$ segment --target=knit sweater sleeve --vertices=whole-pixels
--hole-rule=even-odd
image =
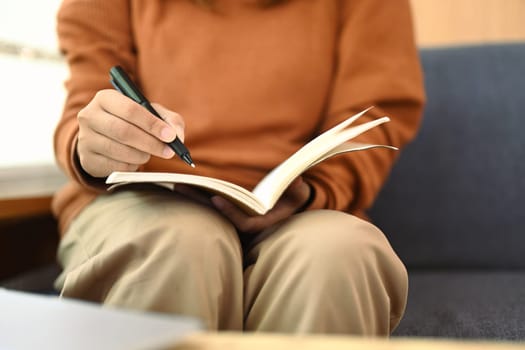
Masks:
[[[62,116],[55,130],[54,139],[55,154],[59,165],[72,180],[84,186],[94,190],[80,166],[75,151],[78,129],[77,115],[80,110],[87,105],[97,92],[102,89],[111,88],[109,81],[108,71],[112,65],[119,64],[125,67],[128,71],[134,72],[135,60],[130,21],[130,6],[128,0],[64,0],[60,8],[57,17],[57,31],[60,48],[65,55],[70,70],[66,85],[67,95]]]
[[[367,116],[361,118],[363,122],[385,115],[390,117],[391,121],[360,136],[357,140],[368,143],[393,145],[401,148],[414,137],[418,127],[424,101],[424,95],[421,69],[412,30],[412,19],[408,0],[389,1],[377,0],[344,1],[341,19],[336,69],[331,96],[321,130],[326,130],[344,118],[371,106],[376,106]],[[362,212],[372,204],[399,153],[390,150],[378,149],[347,154],[333,158],[311,169],[305,176],[315,191],[315,198],[309,208],[328,208],[356,212]]]

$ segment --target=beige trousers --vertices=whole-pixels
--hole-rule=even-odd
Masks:
[[[194,316],[200,318],[210,330],[244,330],[249,331],[338,333],[368,335],[388,335],[398,323],[404,311],[407,293],[407,277],[405,269],[380,230],[369,223],[347,214],[330,210],[309,211],[296,215],[258,235],[241,241],[234,227],[215,210],[167,191],[123,191],[110,195],[102,196],[85,209],[71,225],[59,248],[59,260],[65,270],[55,283],[63,297],[77,298],[120,307]]]

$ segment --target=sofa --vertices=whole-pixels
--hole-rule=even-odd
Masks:
[[[402,152],[369,215],[388,237],[393,247],[407,266],[409,273],[409,298],[405,316],[394,334],[400,336],[525,340],[525,43],[501,43],[488,45],[429,48],[420,50],[428,98],[420,131],[414,141]]]

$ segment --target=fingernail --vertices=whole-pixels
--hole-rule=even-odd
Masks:
[[[176,135],[176,133],[174,129],[169,127],[166,127],[161,130],[161,137],[163,141],[172,141],[175,139]]]

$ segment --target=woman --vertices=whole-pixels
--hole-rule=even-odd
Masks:
[[[376,106],[363,120],[387,114],[393,121],[360,137],[360,141],[404,146],[416,133],[423,102],[422,78],[412,33],[409,0],[390,1],[374,0],[218,0],[208,1],[174,0],[64,0],[58,15],[58,36],[70,68],[67,101],[55,135],[56,158],[72,181],[55,196],[54,207],[63,234],[58,257],[65,270],[56,283],[64,297],[79,298],[116,306],[200,317],[209,330],[345,333],[386,336],[398,324],[406,304],[407,280],[405,269],[381,231],[363,218],[387,175],[396,155],[389,151],[377,150],[338,156],[313,168],[292,184],[274,208],[264,216],[248,217],[225,199],[213,195],[207,204],[197,201],[191,191],[172,192],[158,188],[134,187],[108,194],[103,179],[114,170],[188,172],[225,179],[250,189],[270,170],[314,136],[352,114],[372,105]],[[108,69],[116,64],[123,66],[135,79],[164,120],[155,117],[139,105],[110,88]],[[176,137],[184,140],[197,166],[192,170],[165,145]]]

